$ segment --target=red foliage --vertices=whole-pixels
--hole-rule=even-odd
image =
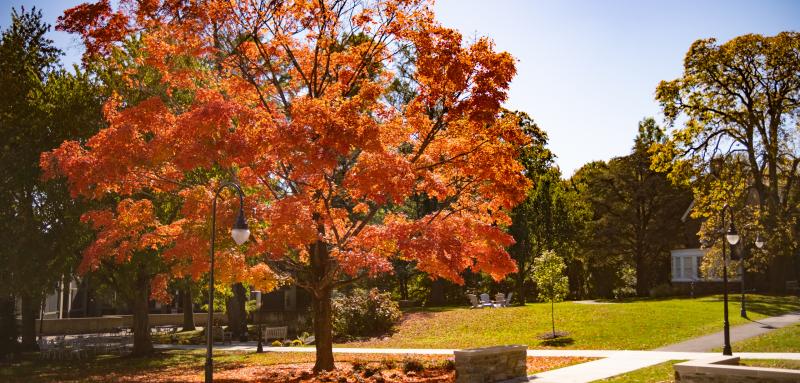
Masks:
[[[226,174],[237,175],[247,193],[246,212],[253,233],[249,248],[233,247],[230,240],[221,244],[220,275],[231,280],[265,278],[272,273],[263,260],[287,273],[308,266],[309,248],[323,242],[333,261],[324,284],[365,273],[388,271],[391,256],[415,260],[423,271],[459,282],[464,269],[486,272],[497,279],[516,269],[504,248],[513,240],[498,227],[510,223],[506,213],[524,197],[528,183],[517,160],[516,147],[527,140],[511,118],[497,117],[515,70],[512,56],[496,52],[488,38],[465,44],[460,33],[437,24],[426,0],[384,0],[349,9],[350,2],[296,0],[288,2],[172,1],[126,1],[116,12],[103,0],[69,9],[59,21],[59,29],[80,33],[92,57],[101,57],[114,68],[121,41],[137,34],[146,54],[136,64],[157,70],[165,92],[135,104],[114,96],[104,108],[108,126],[85,143],[68,142],[41,157],[46,176],[66,175],[73,194],[98,199],[112,193],[128,198],[116,210],[90,215],[100,234],[85,254],[84,267],[96,267],[102,257],[126,258],[133,251],[151,248],[173,263],[172,275],[198,277],[207,268],[208,222],[213,191]],[[415,91],[402,106],[386,101],[399,79],[397,49],[402,44],[412,47],[417,59],[409,80]],[[183,204],[179,219],[162,225],[142,198],[141,191],[179,195]],[[220,202],[218,222],[220,240],[224,242],[237,209],[235,197],[226,192]],[[411,201],[422,198],[435,200],[435,210],[417,214]],[[206,182],[196,177],[198,171],[212,172],[218,176]]]

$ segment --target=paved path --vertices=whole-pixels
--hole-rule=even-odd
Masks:
[[[779,316],[766,318],[746,324],[731,327],[730,331],[731,343],[733,343],[760,335],[775,329],[780,328],[796,323],[800,323],[800,312],[794,312]],[[699,352],[710,351],[717,348],[722,348],[723,344],[723,331],[715,333],[659,348],[655,351],[676,351]]]

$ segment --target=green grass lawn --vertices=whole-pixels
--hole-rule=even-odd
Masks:
[[[632,300],[622,303],[593,305],[564,302],[555,305],[556,330],[566,331],[569,335],[559,343],[547,345],[538,340],[536,336],[550,330],[550,305],[542,303],[529,304],[525,306],[495,309],[437,308],[408,312],[394,334],[386,339],[347,343],[348,347],[446,348],[461,348],[478,347],[502,344],[524,344],[532,348],[613,349],[647,350],[667,345],[721,330],[723,308],[720,295],[699,298],[645,299]],[[755,320],[800,309],[800,300],[796,297],[786,297],[751,295],[748,299],[748,309],[751,319]],[[737,315],[731,315],[732,326],[748,322]],[[738,303],[731,302],[730,307],[731,312],[738,312]]]
[[[761,367],[776,368],[789,369],[800,370],[800,360],[769,359],[740,359],[740,365]]]
[[[787,327],[774,330],[762,335],[739,342],[733,344],[731,349],[735,352],[800,352],[800,324],[795,324]]]
[[[610,383],[674,383],[674,371],[673,366],[674,364],[684,362],[681,360],[674,360],[648,367],[610,378],[599,381],[597,382]]]

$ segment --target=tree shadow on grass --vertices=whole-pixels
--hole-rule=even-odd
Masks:
[[[563,331],[556,331],[555,333],[551,332],[540,334],[537,338],[541,340],[540,345],[544,346],[557,347],[562,347],[570,345],[574,343],[574,339],[568,336],[568,333]]]
[[[782,315],[788,313],[800,310],[800,299],[793,296],[767,295],[754,295],[756,296],[746,295],[746,303],[747,311],[761,314],[769,317]],[[738,296],[729,296],[729,305],[738,305],[740,301]],[[724,298],[720,295],[709,296],[704,298],[710,301],[722,301]]]
[[[563,347],[574,344],[574,338],[568,336],[564,337],[560,337],[551,339],[542,340],[539,344],[543,346],[558,347]]]

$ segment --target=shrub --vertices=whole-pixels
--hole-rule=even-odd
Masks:
[[[423,363],[417,360],[413,359],[405,359],[403,363],[403,372],[406,373],[414,371],[412,372],[419,372],[424,370],[424,366]]]
[[[390,359],[384,359],[380,361],[383,368],[389,370],[394,369],[396,368],[396,364],[394,360]]]
[[[283,344],[280,340],[276,340],[271,343],[271,346],[276,347],[282,347],[283,345]]]
[[[650,291],[650,296],[654,298],[658,298],[669,297],[675,295],[675,291],[671,285],[667,283],[663,283],[653,287]]]
[[[351,294],[335,297],[332,302],[333,314],[333,324],[334,336],[340,339],[380,335],[389,331],[402,315],[396,302],[392,300],[389,293],[382,293],[374,288],[370,290],[354,289]]]
[[[618,277],[621,285],[613,290],[614,299],[621,299],[634,296],[636,295],[636,291],[635,287],[637,283],[636,270],[632,267],[628,266],[624,266],[618,273]]]
[[[303,341],[298,339],[294,339],[296,340],[291,341],[291,346],[296,347],[303,346]]]

